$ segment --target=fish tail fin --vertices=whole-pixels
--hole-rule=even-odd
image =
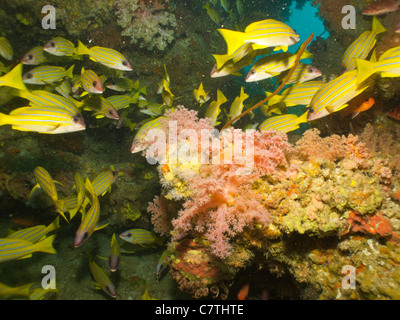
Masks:
[[[241,102],[242,101],[246,100],[249,96],[246,92],[245,94],[243,87],[241,87],[240,98]]]
[[[72,65],[66,72],[66,76],[72,79],[73,77],[73,70],[75,65]]]
[[[65,215],[64,216],[65,201],[62,199],[53,199],[55,205],[57,210],[62,217],[69,223],[69,222]]]
[[[220,90],[217,90],[217,101],[220,105],[228,101],[226,97],[224,95]]]
[[[24,285],[17,288],[16,287],[16,291],[17,295],[22,296],[28,297],[30,294],[30,289],[34,283],[34,282]]]
[[[78,46],[76,51],[76,55],[83,55],[87,54],[88,56],[89,52],[89,50],[79,39],[78,41]]]
[[[244,41],[246,36],[244,32],[230,30],[220,28],[222,29],[218,29],[225,41],[227,45],[227,56],[231,55],[245,43]]]
[[[299,123],[306,123],[308,121],[307,118],[308,110],[305,112],[300,116],[299,115],[298,122]]]
[[[47,237],[43,240],[35,244],[37,251],[53,254],[56,254],[56,251],[53,246],[53,242],[55,238],[56,235],[52,235],[48,237]]]
[[[306,50],[305,49],[301,56],[301,60],[302,59],[312,58],[313,56],[313,54]]]
[[[56,230],[60,227],[59,220],[60,220],[58,215],[55,220],[49,225],[46,228],[46,233]]]
[[[272,97],[272,98],[268,100],[267,105],[270,106],[281,102],[283,98],[282,95],[280,95],[276,94],[276,95]],[[271,95],[272,93],[267,91],[265,92],[267,96]]]
[[[0,113],[0,126],[8,124],[10,124],[9,121],[8,122],[10,116],[6,114],[2,113]]]
[[[5,84],[3,85],[10,87],[11,87],[22,90],[28,90],[22,80],[22,63],[20,63],[9,72],[5,75],[1,77],[0,78]]]
[[[286,45],[281,45],[276,47],[272,50],[274,51],[278,51],[281,50],[285,52],[287,52],[288,48],[288,46]],[[263,48],[261,47],[263,46],[258,46],[258,50],[259,49]],[[253,50],[256,47],[257,49],[257,46],[254,46],[253,44]]]
[[[374,69],[375,64],[374,63],[369,61],[356,58],[356,63],[358,72],[357,75],[357,83],[359,84],[366,80],[369,77],[374,73],[376,72],[375,67]]]
[[[373,32],[377,34],[385,32],[387,30],[376,17],[377,16],[373,16],[372,28],[372,32]]]
[[[218,70],[228,61],[227,58],[228,57],[230,56],[226,54],[219,55],[217,54],[213,54],[213,56],[216,61],[216,69]]]

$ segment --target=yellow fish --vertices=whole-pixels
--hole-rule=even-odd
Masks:
[[[355,59],[357,58],[361,59],[365,59],[368,55],[375,45],[376,41],[376,34],[382,33],[386,31],[386,29],[374,15],[372,25],[372,30],[363,32],[346,50],[342,58],[342,65],[345,69],[345,72],[352,70],[356,68],[356,64]]]
[[[20,63],[10,71],[6,74],[0,77],[0,86],[5,86],[14,88],[22,90],[28,90],[23,82],[22,77],[22,71],[23,65]]]
[[[234,99],[234,100],[230,108],[230,111],[228,116],[229,118],[229,120],[234,118],[240,114],[241,114],[244,106],[244,102],[249,96],[249,95],[245,93],[243,87],[241,87],[240,95]]]
[[[288,46],[292,45],[298,42],[300,39],[294,30],[284,23],[273,19],[265,19],[267,20],[257,21],[247,26],[244,32],[234,31],[226,29],[220,29],[218,30],[224,38],[228,48],[227,52],[230,56],[232,54],[245,43],[251,43],[254,50],[269,47],[276,47],[276,49],[281,49],[286,51]]]
[[[28,297],[30,294],[30,289],[34,283],[30,283],[22,286],[16,287],[11,287],[6,285],[2,283],[0,283],[0,297],[7,299],[11,297]]]
[[[206,118],[210,118],[212,121],[213,126],[217,125],[221,122],[217,122],[218,115],[220,114],[220,106],[224,103],[228,101],[227,99],[222,92],[218,89],[217,90],[217,100],[211,102],[206,111],[205,116]]]
[[[379,73],[381,77],[400,77],[400,46],[394,47],[386,51],[380,56],[378,61],[373,61],[375,57],[370,61],[360,59],[356,59],[356,63],[358,72],[357,78],[357,82],[361,83],[365,80],[371,75],[375,73]]]
[[[309,121],[315,120],[326,116],[334,112],[341,110],[347,106],[347,102],[362,92],[368,87],[367,83],[359,84],[357,78],[358,72],[356,69],[347,72],[327,83],[318,90],[313,97],[309,105],[308,120]],[[372,74],[371,72],[368,76]]]
[[[0,239],[0,263],[6,261],[18,259],[30,258],[33,252],[43,252],[53,254],[57,253],[53,246],[55,235],[52,235],[39,242],[35,243],[26,240],[20,239]]]
[[[126,71],[132,71],[132,67],[125,57],[117,51],[113,49],[97,46],[91,48],[87,48],[81,41],[78,41],[77,55],[89,55],[90,59],[94,61],[104,65],[110,68]]]
[[[13,50],[11,45],[9,41],[4,37],[0,37],[0,56],[1,56],[7,60],[11,61],[13,58]]]
[[[248,82],[258,81],[273,77],[291,68],[294,64],[298,55],[287,52],[280,53],[264,57],[258,60],[252,67],[248,73],[245,80]],[[300,59],[306,59],[312,57],[312,54],[305,50],[302,54]]]
[[[27,84],[36,84],[43,85],[53,83],[59,81],[65,77],[72,78],[73,76],[73,72],[74,64],[67,70],[65,68],[56,66],[40,66],[33,69],[25,73],[22,78],[23,82]]]
[[[64,203],[63,200],[58,199],[58,194],[55,185],[54,181],[51,176],[47,171],[47,170],[42,167],[39,166],[34,169],[34,173],[35,179],[38,185],[45,194],[51,198],[57,209],[57,210],[64,219],[68,222],[68,220],[65,216],[63,212],[64,207]],[[37,188],[35,186],[33,189]]]
[[[92,274],[92,275],[96,282],[96,287],[103,290],[104,292],[113,298],[117,298],[117,294],[115,286],[107,275],[94,261],[89,254],[89,268]]]
[[[61,37],[57,37],[53,38],[44,45],[44,51],[45,51],[53,55],[60,56],[72,56],[76,54],[77,50],[71,41]]]
[[[281,95],[276,95],[271,98],[267,103],[268,107],[278,103],[285,103],[287,107],[299,105],[308,105],[311,101],[316,92],[327,83],[320,81],[309,81],[304,83],[295,84],[292,86],[287,88],[283,91]],[[271,94],[270,92],[266,92],[267,96]]]
[[[300,116],[293,114],[289,114],[270,117],[260,124],[259,129],[262,131],[270,130],[272,129],[286,133],[298,129],[300,123],[307,123],[307,115],[308,111]]]
[[[210,99],[210,96],[204,90],[202,82],[201,82],[198,89],[194,89],[194,95],[195,99],[199,104],[200,102],[200,106],[206,102]]]
[[[221,19],[218,13],[212,8],[210,8],[208,1],[203,7],[205,10],[206,8],[207,13],[212,21],[213,21],[217,24],[220,24]]]
[[[48,134],[58,134],[85,130],[85,124],[82,118],[77,114],[72,114],[63,108],[52,106],[46,107],[23,107],[15,109],[8,115],[0,113],[0,125],[11,125],[13,130],[27,131],[31,131]]]

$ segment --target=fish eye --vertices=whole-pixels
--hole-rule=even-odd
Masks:
[[[96,87],[97,83],[97,81],[93,81],[92,85],[94,86],[92,87]]]
[[[28,57],[29,60],[32,60],[33,58],[32,54],[29,54]]]
[[[55,47],[55,44],[52,40],[50,43],[51,47]]]
[[[128,64],[128,62],[126,61],[122,61],[122,65],[125,66],[129,65]]]
[[[113,111],[111,109],[109,112],[110,115],[113,115]]]
[[[311,113],[315,112],[314,111],[312,107],[310,107],[308,112]]]
[[[313,67],[309,67],[308,70],[309,74],[310,73],[314,72],[314,68]]]
[[[27,78],[25,79],[29,79],[33,78],[33,74],[29,72],[27,73],[26,73],[25,77]]]
[[[74,123],[78,123],[79,119],[78,120],[78,116],[73,116],[73,118],[72,118]]]
[[[128,237],[131,237],[132,235],[133,234],[129,233],[125,235]]]
[[[87,239],[88,237],[88,232],[85,232],[83,235],[83,239]]]

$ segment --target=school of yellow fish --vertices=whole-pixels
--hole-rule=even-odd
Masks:
[[[117,127],[124,122],[132,129],[136,127],[135,123],[118,113],[132,104],[137,104],[141,112],[152,116],[141,125],[132,142],[131,153],[147,149],[145,134],[149,129],[159,127],[165,110],[173,107],[175,97],[170,88],[170,79],[164,64],[165,75],[158,85],[157,93],[161,95],[162,103],[156,103],[145,100],[146,88],[128,78],[121,76],[114,82],[105,85],[107,78],[83,67],[78,74],[74,74],[74,60],[83,61],[83,56],[88,56],[90,60],[116,70],[131,71],[132,67],[125,57],[116,50],[98,46],[89,48],[79,41],[77,46],[68,40],[60,37],[55,37],[42,46],[35,47],[27,52],[18,63],[0,66],[0,103],[14,98],[25,99],[28,105],[12,110],[8,114],[0,113],[0,125],[11,125],[11,129],[48,134],[57,134],[85,130],[85,123],[81,110],[92,111],[96,116],[118,120]],[[400,77],[400,47],[391,48],[382,54],[377,61],[373,52],[377,35],[386,31],[374,15],[371,30],[362,33],[347,49],[342,58],[343,74],[328,82],[313,80],[322,74],[313,66],[299,63],[288,82],[285,90],[268,101],[260,110],[268,117],[259,126],[260,130],[275,130],[286,132],[298,129],[301,123],[311,122],[346,108],[349,101],[367,89],[370,84],[368,80],[374,73],[384,77]],[[231,75],[242,75],[239,71],[244,67],[253,65],[245,78],[245,82],[262,81],[276,76],[280,82],[298,59],[312,58],[312,54],[305,50],[301,56],[287,52],[288,47],[299,42],[300,38],[292,28],[284,23],[273,19],[268,19],[250,23],[243,31],[217,29],[227,44],[227,54],[213,54],[216,62],[211,72],[210,77],[219,77]],[[77,215],[82,219],[73,242],[75,248],[84,244],[94,232],[107,226],[100,223],[100,197],[109,191],[119,174],[113,170],[104,171],[92,180],[84,180],[80,173],[76,173],[72,195],[59,199],[54,179],[44,168],[38,167],[33,171],[37,183],[31,191],[30,198],[35,197],[39,191],[50,198],[59,214],[67,223]],[[5,238],[0,239],[0,262],[31,257],[36,252],[57,253],[53,246],[54,234],[49,235],[60,227],[58,216],[49,226],[40,225],[12,232]],[[244,101],[250,97],[242,88],[227,111],[221,114],[221,106],[228,101],[220,89],[216,90],[217,99],[213,101],[201,82],[198,88],[193,90],[194,99],[201,105],[208,103],[204,116],[210,118],[214,126],[220,125],[225,114],[228,121],[240,115],[245,107]],[[127,243],[140,246],[163,245],[162,239],[149,231],[141,229],[130,229],[118,236]],[[116,289],[107,273],[98,266],[93,257],[89,255],[89,266],[97,287],[113,298],[117,297]],[[48,290],[32,289],[33,283],[20,287],[12,288],[0,283],[0,297],[24,296],[33,299],[42,299]],[[117,238],[113,233],[110,246],[109,268],[112,273],[119,268],[121,251]],[[13,61],[13,51],[10,42],[5,37],[0,37],[0,56],[9,61]],[[68,68],[41,64],[48,63],[52,55],[63,57],[71,64]],[[282,114],[280,103],[290,108],[299,105],[306,106],[305,111],[299,116],[295,114]],[[102,94],[106,88],[127,94],[104,98]],[[162,271],[168,251],[164,251],[156,268],[158,276]],[[218,23],[219,17],[207,3],[204,7],[212,20]],[[243,4],[238,0],[236,10],[240,15],[243,11]],[[226,1],[220,1],[226,12],[232,11]],[[23,68],[31,65],[36,66],[24,73]],[[143,297],[149,298],[147,289]],[[36,87],[44,85],[44,90]],[[272,112],[280,115],[271,116]]]

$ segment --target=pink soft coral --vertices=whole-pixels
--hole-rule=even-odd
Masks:
[[[268,211],[264,205],[262,195],[255,191],[254,182],[261,177],[268,175],[273,175],[280,171],[279,167],[285,167],[287,163],[285,155],[291,148],[286,135],[275,131],[262,132],[254,130],[247,132],[253,139],[253,143],[248,145],[245,143],[246,133],[240,130],[229,129],[213,139],[218,139],[221,147],[221,155],[229,150],[222,147],[233,145],[229,138],[235,135],[242,138],[242,143],[233,142],[234,147],[240,146],[237,158],[233,158],[231,162],[224,162],[222,158],[220,163],[202,164],[197,175],[191,174],[184,178],[190,192],[190,196],[184,203],[176,218],[172,220],[173,232],[176,239],[188,234],[203,236],[211,242],[210,248],[212,253],[221,258],[229,256],[231,247],[230,240],[247,227],[252,228],[256,223],[266,226],[270,220]],[[198,132],[202,129],[213,129],[210,122],[204,119],[197,119],[197,111],[191,111],[179,106],[176,111],[167,113],[163,129],[168,130],[167,125],[171,120],[178,121],[177,130],[194,129]],[[249,165],[240,156],[246,155],[247,149],[251,147],[253,151],[251,162],[250,171],[246,171]],[[161,219],[160,210],[153,217],[153,221],[158,224],[166,222]]]

